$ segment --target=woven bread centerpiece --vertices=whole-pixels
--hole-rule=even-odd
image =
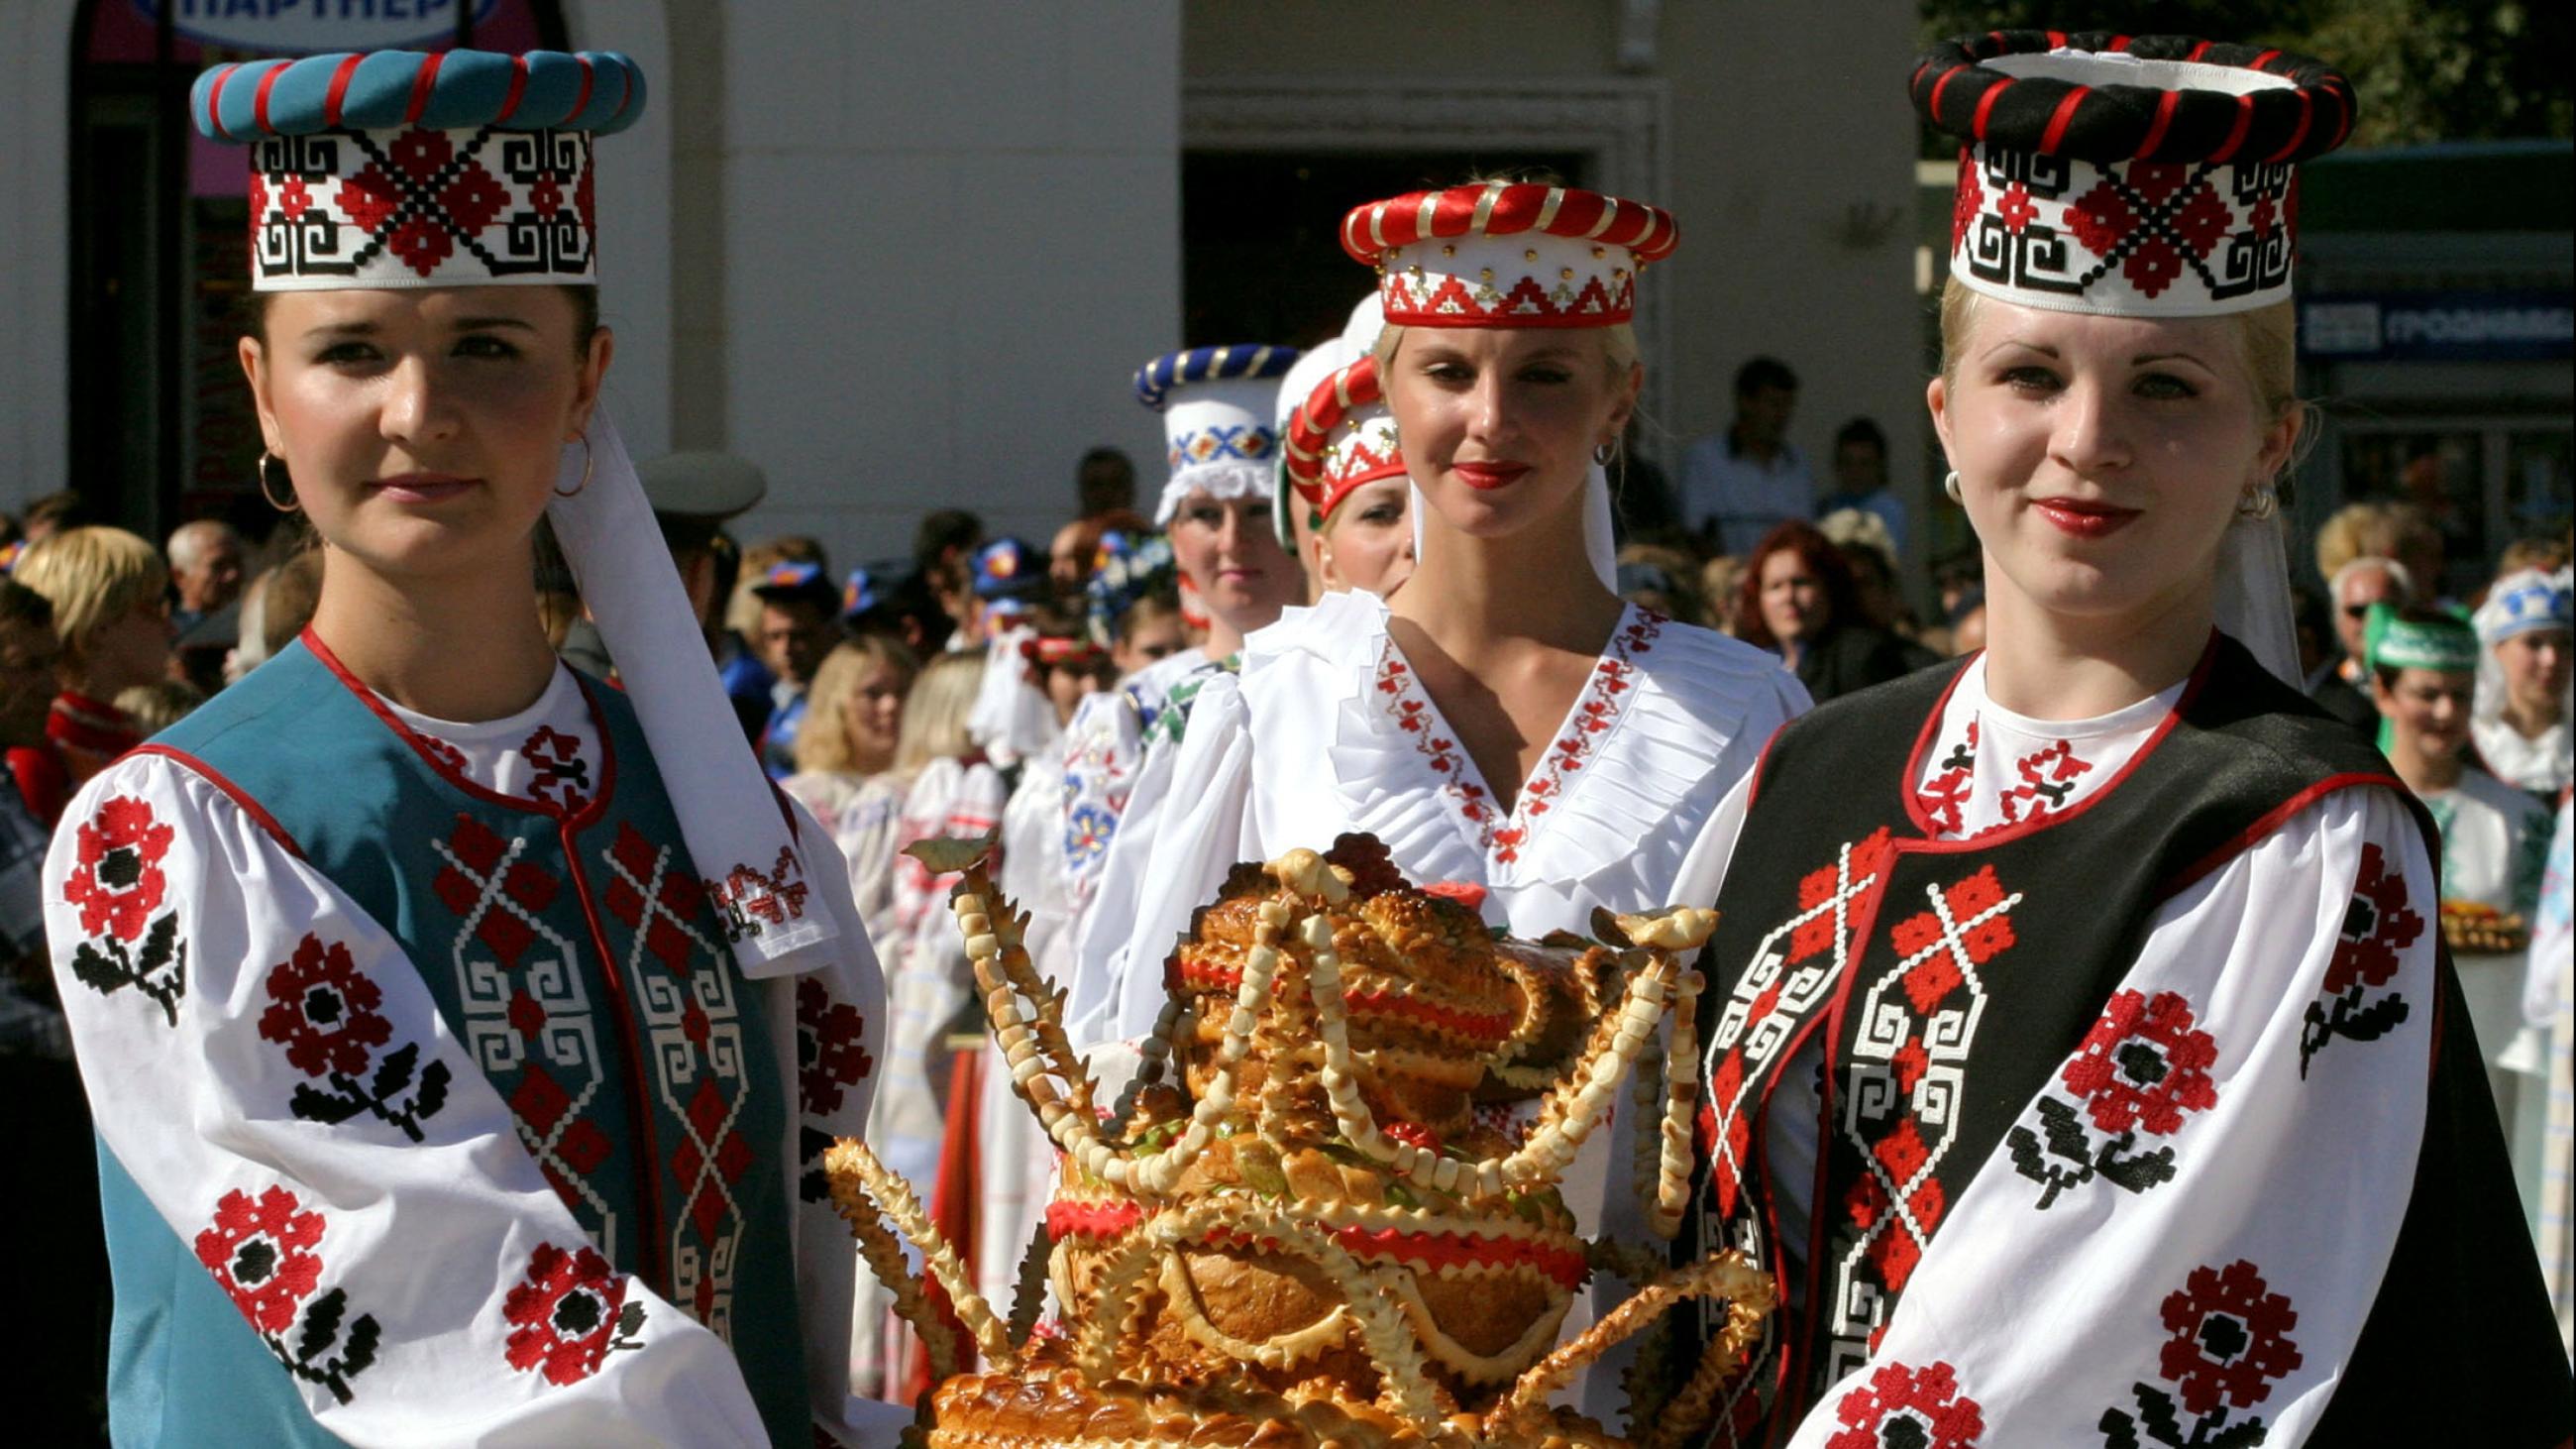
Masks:
[[[1555,1184],[1622,1095],[1660,1131],[1641,1131],[1636,1181],[1654,1233],[1675,1234],[1688,1190],[1698,1088],[1693,1020],[1701,978],[1682,963],[1715,925],[1707,911],[1595,919],[1596,942],[1563,935],[1539,944],[1498,936],[1464,903],[1407,884],[1374,837],[1346,836],[1326,855],[1300,850],[1267,865],[1240,864],[1165,964],[1170,997],[1134,1085],[1103,1119],[1092,1079],[1061,1031],[1062,994],[1041,981],[1021,944],[1027,916],[996,896],[977,843],[934,842],[915,851],[932,871],[964,871],[950,899],[1015,1087],[1062,1151],[1063,1182],[1023,1266],[1020,1300],[1006,1323],[983,1301],[906,1186],[850,1138],[826,1153],[833,1194],[871,1265],[921,1330],[941,1380],[927,1406],[928,1445],[1621,1445],[1629,1442],[1547,1399],[1614,1345],[1688,1299],[1725,1300],[1724,1330],[1697,1352],[1665,1340],[1630,1383],[1639,1445],[1692,1442],[1772,1302],[1772,1282],[1730,1253],[1668,1271],[1666,1244],[1591,1242],[1580,1236]],[[912,1239],[985,1361],[987,1372],[954,1373],[955,1340],[906,1271],[896,1231]],[[1574,1290],[1599,1270],[1639,1285],[1637,1294],[1569,1342],[1557,1341]],[[1062,1320],[1035,1332],[1050,1286]]]

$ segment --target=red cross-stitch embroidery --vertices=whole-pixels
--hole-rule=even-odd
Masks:
[[[1843,1206],[1859,1252],[1843,1255],[1829,1303],[1837,1359],[1856,1363],[1873,1350],[1891,1311],[1945,1215],[1949,1198],[1937,1174],[1949,1147],[1950,1104],[1967,1089],[1965,1065],[1989,997],[1978,969],[2016,943],[2008,915],[2023,897],[2006,893],[1991,864],[1946,887],[1925,889],[1928,908],[1898,922],[1887,937],[1898,959],[1869,986],[1854,1008],[1868,1026],[1852,1042],[1841,1098],[1846,1105],[1841,1131],[1865,1170],[1844,1194]],[[1891,1076],[1898,1090],[1891,1093],[1879,1082]]]
[[[1826,1441],[1826,1449],[1974,1449],[1985,1429],[1981,1405],[1961,1392],[1956,1370],[1946,1362],[1936,1362],[1919,1369],[1893,1362],[1873,1369],[1865,1383],[1844,1393],[1835,1406],[1835,1420],[1845,1427]]]
[[[81,929],[92,936],[107,935],[131,944],[142,939],[150,916],[163,902],[167,883],[161,864],[175,838],[172,827],[157,820],[148,802],[138,797],[116,796],[103,802],[94,818],[76,828],[76,865],[64,883],[65,900],[79,909]]]
[[[2131,1389],[2135,1411],[2117,1405],[2105,1411],[2099,1424],[2111,1443],[2259,1445],[2266,1440],[2268,1425],[2246,1412],[2267,1400],[2276,1382],[2303,1364],[2304,1356],[2288,1335],[2299,1319],[2287,1296],[2271,1292],[2254,1263],[2240,1259],[2222,1268],[2200,1266],[2161,1305],[2161,1323],[2170,1336],[2161,1346],[2155,1373],[2164,1383],[2138,1382]]]
[[[2217,1046],[2210,1034],[2195,1029],[2189,1003],[2177,993],[2160,992],[2150,999],[2135,991],[2116,991],[2104,1013],[2061,1074],[2067,1089],[2083,1097],[2096,1127],[2105,1132],[2125,1132],[2135,1127],[2164,1136],[2177,1130],[2187,1115],[2216,1105],[2217,1093],[2207,1069],[2216,1062]]]
[[[1387,642],[1373,681],[1380,704],[1396,728],[1412,737],[1416,749],[1442,780],[1441,793],[1482,850],[1498,864],[1514,863],[1536,827],[1567,788],[1568,778],[1584,769],[1622,713],[1636,681],[1636,657],[1650,653],[1667,619],[1650,611],[1635,609],[1616,631],[1586,681],[1564,725],[1521,788],[1509,816],[1502,819],[1462,747],[1444,731],[1438,713],[1418,679]]]
[[[530,797],[575,815],[586,807],[592,787],[589,762],[582,756],[580,739],[541,725],[518,747],[531,768]]]
[[[471,816],[460,813],[442,853],[448,860],[433,879],[432,889],[452,913],[472,919],[475,938],[494,952],[504,967],[516,968],[544,929],[537,915],[549,907],[561,891],[561,883],[544,868],[520,858],[525,842],[505,839]]]
[[[2080,778],[2095,768],[2075,754],[2071,742],[2062,738],[2018,760],[2015,767],[2020,782],[2004,790],[1999,798],[2003,821],[1993,829],[2036,820],[2054,811],[2063,811]]]
[[[70,966],[74,979],[105,996],[130,988],[159,1007],[168,1026],[176,1027],[179,1004],[185,994],[188,943],[180,936],[176,910],[154,917],[169,888],[163,862],[175,839],[173,828],[156,820],[148,801],[120,795],[104,801],[93,818],[75,829],[75,863],[64,882],[64,900],[77,909],[86,939],[73,943]]]
[[[505,1344],[506,1361],[517,1371],[541,1371],[547,1381],[558,1386],[576,1383],[595,1375],[610,1352],[635,1348],[646,1314],[643,1301],[628,1301],[631,1279],[615,1272],[598,1252],[586,1244],[570,1251],[547,1242],[536,1247],[519,1283],[509,1290],[503,1302],[503,1317],[514,1326]]]
[[[2380,844],[2366,842],[2336,944],[2321,985],[2320,999],[2307,1008],[2301,1039],[2302,1076],[2323,1046],[2336,1035],[2363,1042],[2381,1038],[2411,1017],[2411,1006],[2398,990],[2380,990],[2394,981],[2402,964],[2401,952],[2413,946],[2425,930],[2426,919],[2410,905],[2409,890],[2402,869],[2392,868]]]
[[[273,1186],[256,1198],[236,1189],[220,1198],[211,1226],[195,1235],[195,1253],[247,1320],[264,1333],[278,1333],[291,1326],[303,1303],[317,1288],[323,1262],[312,1250],[321,1238],[325,1222],[319,1213],[302,1211],[299,1199],[284,1186]]]
[[[2160,1317],[2171,1336],[2160,1351],[2160,1374],[2177,1385],[2182,1404],[2194,1414],[2208,1414],[2223,1398],[2235,1408],[2249,1408],[2268,1397],[2272,1383],[2300,1365],[2304,1358],[2286,1334],[2299,1320],[2287,1297],[2271,1292],[2254,1264],[2240,1259],[2223,1268],[2197,1267],[2189,1274],[2184,1287],[2165,1298]]]
[[[809,975],[798,980],[797,1009],[801,1106],[805,1115],[822,1116],[840,1111],[847,1088],[855,1085],[872,1071],[874,1063],[864,1044],[865,1021],[856,1007],[834,1000],[824,986]]]
[[[289,960],[272,967],[264,986],[272,1003],[259,1018],[260,1037],[283,1045],[288,1062],[309,1077],[331,1072],[354,1074],[365,1071],[375,1049],[389,1043],[393,1028],[379,1010],[383,995],[376,983],[358,971],[345,945],[335,942],[325,945],[317,935],[307,934]]]
[[[1800,878],[1796,913],[1765,936],[1729,994],[1711,1038],[1710,1096],[1699,1127],[1703,1147],[1712,1154],[1711,1188],[1723,1219],[1734,1216],[1749,1156],[1752,1118],[1758,1106],[1752,1094],[1808,1012],[1829,995],[1847,963],[1853,904],[1875,886],[1891,833],[1884,828],[1837,852],[1836,861]]]
[[[366,1111],[403,1131],[414,1142],[425,1140],[420,1123],[441,1110],[452,1075],[446,1062],[433,1060],[423,1067],[421,1047],[413,1041],[378,1055],[394,1035],[379,985],[358,968],[346,945],[308,933],[286,961],[273,965],[263,984],[271,1003],[259,1017],[259,1036],[283,1047],[288,1063],[310,1080],[294,1086],[289,1109],[301,1119],[337,1125]]]
[[[324,1387],[343,1405],[354,1397],[350,1382],[373,1363],[380,1330],[372,1314],[348,1315],[346,1293],[338,1287],[317,1293],[325,1263],[316,1250],[328,1227],[322,1213],[307,1211],[292,1190],[275,1184],[254,1197],[239,1189],[227,1192],[217,1203],[211,1225],[194,1236],[194,1253],[279,1362],[295,1377]]]
[[[2005,1150],[2016,1172],[2044,1186],[2037,1207],[2048,1209],[2060,1195],[2100,1177],[2127,1191],[2140,1193],[2174,1178],[2176,1149],[2171,1145],[2141,1148],[2141,1137],[2171,1137],[2192,1114],[2215,1107],[2219,1096],[2210,1071],[2219,1056],[2215,1038],[2195,1027],[2192,1006],[2180,993],[2119,990],[2057,1077],[2070,1097],[2043,1089],[2027,1117],[2006,1133]]]
[[[444,863],[432,882],[433,893],[459,921],[455,958],[466,1048],[508,1104],[523,1142],[562,1201],[602,1245],[615,1252],[619,1223],[606,1198],[588,1180],[610,1157],[614,1143],[587,1113],[604,1083],[604,1060],[574,947],[542,915],[563,891],[560,879],[524,857],[526,841],[504,838],[474,818],[460,813],[448,839],[434,846]],[[492,988],[495,967],[509,994],[498,998]],[[492,953],[489,965],[477,959],[478,949]]]

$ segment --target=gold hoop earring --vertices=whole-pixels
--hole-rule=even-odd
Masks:
[[[300,510],[300,502],[295,498],[291,471],[287,478],[287,500],[281,503],[271,488],[269,478],[270,466],[273,462],[282,470],[285,466],[283,460],[265,448],[254,466],[256,483],[263,498],[272,508],[281,513],[292,513]]]
[[[596,460],[585,430],[577,435],[585,451],[585,465],[581,479],[573,490],[567,491],[558,488],[550,490],[555,497],[567,499],[575,497],[585,491],[591,479]]]

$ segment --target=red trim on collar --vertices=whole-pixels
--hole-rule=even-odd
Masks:
[[[262,804],[221,773],[199,758],[167,745],[149,743],[138,747],[133,753],[167,758],[205,780],[228,797],[297,860],[302,861],[307,858],[300,845]]]
[[[2125,764],[2099,786],[2062,811],[2051,811],[1997,831],[1957,840],[1938,840],[1912,788],[1919,779],[1922,757],[1937,732],[1953,692],[1968,670],[1962,668],[1927,721],[1906,761],[1902,793],[1908,815],[1924,838],[1894,842],[1895,848],[1909,852],[1940,853],[2000,846],[2078,817],[2119,788],[2128,776],[2159,748],[2197,698],[2217,658],[2220,635],[2214,630],[2175,704]]]
[[[615,753],[596,699],[574,671],[599,739],[603,760],[601,785],[579,813],[570,816],[555,803],[510,795],[486,787],[460,771],[390,709],[376,693],[357,680],[309,624],[298,638],[336,679],[445,782],[478,801],[558,820],[579,829],[597,820],[612,796],[615,774]]]

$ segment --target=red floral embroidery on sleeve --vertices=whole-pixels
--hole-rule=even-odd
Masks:
[[[298,1118],[335,1125],[367,1112],[400,1129],[414,1142],[424,1140],[420,1123],[441,1110],[452,1077],[446,1063],[434,1060],[422,1068],[420,1045],[409,1041],[378,1058],[377,1051],[393,1041],[393,1024],[381,1013],[382,989],[357,967],[346,945],[307,934],[288,960],[272,967],[263,985],[271,1003],[259,1017],[259,1036],[282,1047],[289,1064],[308,1078],[321,1079],[329,1089],[298,1083],[289,1106]]]
[[[1835,1405],[1836,1420],[1847,1427],[1827,1440],[1827,1449],[1973,1449],[1984,1430],[1981,1405],[1961,1393],[1955,1369],[1943,1361],[1917,1369],[1895,1362],[1873,1369],[1866,1383],[1845,1393]]]
[[[2223,1267],[2198,1266],[2161,1304],[2160,1320],[2170,1336],[2160,1348],[2156,1373],[2163,1383],[2136,1382],[2131,1391],[2136,1411],[2116,1406],[2105,1410],[2099,1425],[2110,1444],[2261,1445],[2269,1432],[2265,1421],[2246,1412],[2267,1400],[2275,1383],[2303,1364],[2304,1356],[2288,1335],[2299,1319],[2287,1296],[2272,1292],[2255,1264],[2242,1258]]]
[[[2379,843],[2366,843],[2337,942],[2324,977],[2320,999],[2308,1005],[2300,1043],[2302,1077],[2317,1054],[2335,1036],[2366,1042],[2384,1036],[2411,1017],[2411,1006],[2397,990],[2371,995],[2394,979],[2401,965],[2400,952],[2412,946],[2426,928],[2425,917],[2411,906],[2403,868],[2392,869]]]
[[[2176,1133],[2190,1115],[2216,1105],[2218,1092],[2209,1071],[2218,1058],[2215,1038],[2195,1028],[2191,1004],[2177,992],[2158,992],[2151,999],[2138,991],[2116,991],[2104,1012],[2058,1076],[2070,1097],[2044,1091],[2033,1106],[2036,1122],[2026,1121],[2009,1130],[2004,1144],[2016,1171],[2045,1187],[2037,1206],[2045,1210],[2063,1193],[2099,1177],[2135,1194],[2174,1178],[2175,1148],[2168,1145],[2137,1151],[2141,1133],[2158,1138]]]
[[[609,1353],[639,1347],[637,1339],[646,1316],[644,1302],[627,1300],[631,1279],[615,1272],[596,1250],[586,1245],[569,1251],[552,1244],[541,1244],[533,1251],[522,1282],[510,1289],[502,1305],[505,1318],[515,1326],[506,1343],[506,1360],[515,1371],[541,1371],[548,1382],[561,1386],[581,1382],[597,1373]]]
[[[316,1295],[325,1264],[317,1249],[327,1229],[322,1213],[306,1210],[293,1192],[281,1185],[270,1187],[255,1198],[240,1189],[228,1192],[218,1201],[211,1225],[194,1237],[195,1254],[271,1351],[293,1375],[325,1387],[344,1405],[353,1398],[349,1382],[373,1363],[379,1332],[375,1319],[367,1313],[348,1319],[346,1292],[336,1287]],[[291,1351],[284,1335],[299,1326]]]
[[[76,827],[76,863],[63,886],[65,901],[78,909],[81,929],[90,939],[75,944],[70,965],[76,979],[105,996],[129,987],[160,1007],[168,1024],[175,1026],[179,1002],[185,995],[187,946],[179,934],[177,912],[153,915],[164,904],[168,883],[162,863],[175,839],[174,828],[157,820],[148,802],[138,797],[120,796],[105,800],[92,820]]]

